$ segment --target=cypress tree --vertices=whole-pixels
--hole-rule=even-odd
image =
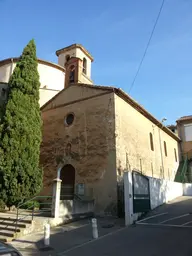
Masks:
[[[31,40],[25,48],[10,78],[9,85],[8,99],[5,107],[0,130],[0,197],[8,206],[15,205],[27,198],[29,198],[39,193],[42,183],[42,171],[39,167],[39,161],[41,138],[41,117],[39,103],[39,88],[40,86],[38,70],[38,64],[36,54],[36,46],[34,40]]]

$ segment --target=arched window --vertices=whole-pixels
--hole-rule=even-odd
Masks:
[[[73,64],[70,68],[70,74],[69,79],[69,83],[74,83],[75,81],[75,67]]]
[[[150,133],[149,136],[150,138],[150,142],[151,150],[154,151],[153,136],[152,133]]]
[[[164,142],[164,146],[165,156],[167,156],[167,148],[165,140]]]
[[[70,59],[70,55],[66,55],[65,60],[66,58],[66,62],[68,62]]]
[[[174,147],[175,160],[177,163],[177,152],[175,148]]]
[[[83,58],[83,73],[86,74],[87,74],[87,62],[86,58]]]

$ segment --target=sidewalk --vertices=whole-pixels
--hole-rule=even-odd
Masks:
[[[91,219],[85,219],[65,225],[57,227],[51,229],[50,246],[48,247],[44,247],[43,239],[44,233],[42,232],[26,236],[15,241],[10,243],[21,252],[25,256],[36,255],[49,256],[53,256],[58,255],[65,251],[78,246],[82,244],[86,243],[92,240],[92,234]],[[100,237],[105,235],[116,231],[119,229],[124,227],[124,221],[125,220],[111,217],[103,218],[97,218],[99,237]]]

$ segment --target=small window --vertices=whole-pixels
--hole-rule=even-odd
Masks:
[[[65,124],[69,126],[70,125],[73,123],[74,119],[74,115],[71,113],[67,115],[65,119]]]
[[[177,152],[175,148],[174,149],[175,160],[177,163]]]
[[[86,74],[87,74],[87,61],[84,57],[83,59],[83,73]]]
[[[185,141],[187,142],[188,141],[192,141],[192,124],[191,123],[189,124],[185,124],[184,127]]]
[[[151,150],[154,151],[153,137],[152,133],[149,134],[150,138],[150,142]]]
[[[167,148],[165,140],[164,142],[164,149],[165,155],[167,158]]]
[[[70,59],[70,55],[66,55],[66,59],[65,57],[66,61],[67,63]]]
[[[70,83],[74,83],[75,81],[75,67],[73,64],[70,68],[69,82]]]

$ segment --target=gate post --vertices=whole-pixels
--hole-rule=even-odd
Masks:
[[[124,194],[125,212],[125,226],[133,224],[133,200],[132,179],[132,173],[129,171],[125,172],[124,173]]]
[[[62,180],[61,180],[57,178],[53,180],[54,184],[53,182],[53,190],[52,205],[52,217],[56,218],[60,216],[59,215],[60,210],[59,212],[60,202],[60,198],[61,184]]]

